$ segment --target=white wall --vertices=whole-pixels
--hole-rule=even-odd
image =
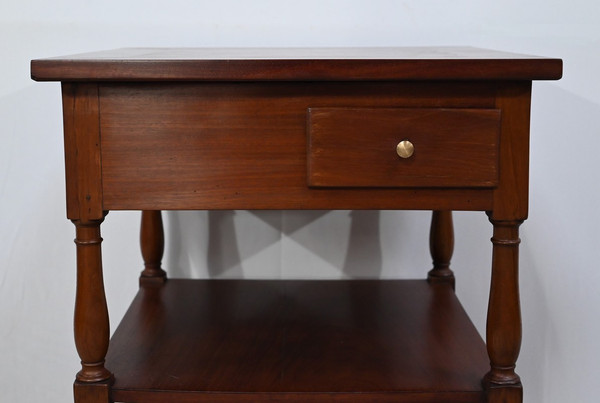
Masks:
[[[133,46],[360,46],[469,45],[564,58],[564,78],[558,82],[535,82],[532,108],[531,215],[522,228],[521,278],[524,336],[518,370],[524,381],[526,402],[594,402],[600,352],[598,317],[600,276],[599,208],[600,90],[600,2],[593,0],[474,1],[464,0],[277,1],[185,0],[158,1],[25,0],[0,3],[0,309],[0,402],[63,402],[71,400],[71,384],[79,364],[72,340],[72,314],[74,295],[74,229],[65,217],[60,89],[57,83],[33,83],[29,78],[29,59],[93,50]],[[344,277],[351,276],[423,277],[430,266],[427,247],[428,213],[419,212],[341,212],[187,212],[166,214],[166,228],[168,232],[166,266],[173,275],[240,277]],[[458,279],[457,291],[480,331],[484,329],[490,259],[490,226],[483,213],[459,213],[455,217],[457,243],[453,263]],[[112,212],[103,226],[106,288],[113,330],[136,290],[140,259],[137,247],[138,213]],[[174,240],[191,236],[197,241],[174,246]]]

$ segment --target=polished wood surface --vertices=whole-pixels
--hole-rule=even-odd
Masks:
[[[450,268],[450,264],[454,248],[454,236],[452,211],[441,211],[437,210],[432,212],[432,216],[430,230],[430,252],[432,257],[433,267],[428,273],[428,281],[433,282],[444,282],[449,283],[454,289],[455,285],[455,277],[453,272]]]
[[[81,360],[82,369],[75,375],[78,382],[99,382],[109,380],[113,375],[104,367],[104,358],[108,348],[109,340],[109,318],[103,283],[103,275],[102,268],[100,226],[102,219],[90,222],[74,221],[76,228],[77,272],[77,283],[74,322],[74,332],[76,348]]]
[[[113,401],[111,395],[111,382],[97,382],[93,383],[85,382],[75,381],[73,387],[75,402],[96,403],[112,403]]]
[[[100,86],[102,165],[102,182],[104,193],[104,208],[109,210],[138,209],[409,209],[488,210],[492,208],[492,191],[486,188],[435,189],[422,182],[420,189],[330,189],[326,192],[308,187],[307,170],[307,112],[310,107],[429,108],[431,113],[439,108],[494,109],[497,85],[488,83],[299,83],[270,83],[113,84]],[[473,112],[473,120],[484,114],[485,137],[490,144],[498,125],[491,129],[496,112]],[[472,152],[481,150],[494,161],[498,160],[492,147],[471,147],[464,145]],[[439,157],[431,161],[430,170],[445,171],[446,159]],[[486,174],[494,176],[493,161]],[[396,159],[394,143],[389,151]],[[440,156],[444,150],[433,150],[434,155]],[[469,166],[469,161],[462,161],[462,166]],[[363,166],[371,168],[368,160]]]
[[[521,343],[521,319],[519,299],[518,266],[518,249],[520,242],[518,231],[521,221],[496,221],[491,219],[494,229],[492,240],[493,245],[492,268],[492,277],[488,313],[486,337],[488,352],[491,363],[491,369],[485,377],[485,382],[497,385],[520,385],[520,378],[515,372],[515,364],[519,354]]]
[[[562,60],[466,47],[406,47],[402,48],[343,48],[235,49],[190,48],[172,49],[121,49],[31,61],[31,76],[38,81],[212,81],[271,81],[275,80],[296,81],[337,81],[362,80],[366,81],[405,80],[510,80],[559,79],[562,73]]]
[[[498,180],[498,150],[500,110],[448,108],[347,108],[311,108],[308,112],[308,185],[316,187],[460,187],[466,188],[494,187]],[[403,140],[410,140],[414,146],[414,154],[408,158],[400,158],[396,152],[396,145]]]
[[[502,110],[500,153],[500,163],[501,167],[498,186],[494,194],[494,208],[490,210],[492,219],[499,220],[525,220],[528,215],[529,161],[529,135],[531,91],[531,82],[522,82],[514,85],[499,87],[496,98],[496,107]]]
[[[346,281],[170,280],[163,287],[143,286],[113,337],[106,363],[115,373],[114,396],[117,401],[184,401],[209,402],[242,401],[431,402],[482,402],[485,397],[480,375],[489,368],[485,345],[463,310],[448,284],[429,284],[423,280],[402,281],[354,280]],[[150,396],[149,390],[161,391]]]
[[[76,403],[107,403],[117,401],[231,402],[235,401],[314,402],[455,402],[521,403],[522,383],[515,370],[521,341],[518,270],[518,227],[528,216],[529,121],[532,79],[560,79],[562,60],[466,48],[377,48],[373,49],[128,49],[32,61],[31,74],[36,80],[62,80],[67,202],[67,216],[76,226],[77,262],[77,291],[75,307],[75,340],[82,367],[73,386]],[[161,266],[164,241],[160,209],[433,209],[430,238],[433,267],[426,281],[167,281]],[[485,210],[494,228],[491,282],[485,347],[453,294],[454,275],[449,267],[454,243],[451,210]],[[144,265],[139,293],[110,343],[108,314],[103,287],[100,225],[109,210],[144,210],[140,238]],[[415,140],[414,158],[399,162],[394,148],[399,140]]]
[[[144,269],[140,276],[140,284],[147,282],[162,282],[166,281],[166,273],[162,268],[162,259],[164,251],[164,232],[162,220],[161,211],[153,210],[144,210],[142,214],[140,229],[140,241],[141,251],[144,262]]]
[[[67,217],[72,220],[78,220],[84,223],[96,220],[101,220],[105,215],[103,204],[101,151],[100,147],[99,106],[98,85],[79,85],[71,83],[63,83],[62,87],[64,132],[67,203]]]

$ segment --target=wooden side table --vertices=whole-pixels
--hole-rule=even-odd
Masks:
[[[518,280],[518,227],[527,218],[530,81],[560,79],[563,61],[469,48],[379,48],[369,49],[127,49],[32,61],[31,72],[36,81],[62,81],[67,189],[67,216],[76,225],[77,287],[75,310],[75,342],[83,364],[74,384],[76,402],[484,402],[522,402],[522,385],[515,369],[521,338]],[[427,280],[355,280],[347,281],[167,280],[161,265],[164,241],[160,209],[432,209],[431,242],[433,265]],[[453,247],[452,210],[486,211],[493,226],[493,257],[486,344],[479,336],[453,293],[454,277],[449,265]],[[102,276],[100,226],[109,210],[142,210],[141,245],[145,264],[137,296],[109,343],[109,323]]]

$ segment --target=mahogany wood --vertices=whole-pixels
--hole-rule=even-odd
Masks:
[[[77,381],[84,382],[100,382],[111,378],[112,374],[104,367],[105,357],[109,342],[109,319],[104,290],[101,257],[101,248],[100,225],[102,220],[88,222],[74,221],[76,227],[77,263],[77,281],[74,323],[75,342],[81,361],[82,368],[76,377]]]
[[[491,362],[491,369],[484,378],[484,383],[487,388],[502,386],[509,386],[513,389],[522,387],[519,376],[515,372],[515,364],[519,354],[521,343],[521,321],[518,280],[518,248],[520,241],[517,231],[522,221],[498,221],[491,219],[494,229],[492,240],[493,246],[491,287],[488,307],[487,328],[486,337],[488,354]],[[505,394],[497,390],[489,396],[498,396],[488,401],[492,403],[505,402],[499,397]],[[510,392],[511,396],[516,392]]]
[[[396,108],[311,108],[308,113],[308,186],[327,187],[472,187],[492,187],[497,184],[498,142],[500,111],[483,109]],[[416,149],[410,158],[400,158],[396,152],[396,145],[403,140],[410,140]]]
[[[523,398],[523,394],[522,385],[519,383],[514,385],[504,385],[500,386],[491,384],[488,385],[486,392],[486,401],[494,403],[515,402],[522,402]]]
[[[480,375],[489,368],[485,346],[448,284],[429,284],[422,280],[379,281],[375,280],[328,281],[232,280],[170,280],[162,286],[143,286],[111,340],[106,364],[115,371],[114,397],[116,401],[150,401],[219,402],[223,401],[350,402],[481,402],[485,399]]]
[[[32,61],[31,74],[37,80],[62,81],[68,218],[75,222],[77,237],[77,292],[75,306],[75,342],[83,364],[73,387],[77,403],[104,403],[116,400],[158,402],[284,401],[289,402],[458,402],[521,403],[523,387],[515,370],[521,338],[518,280],[518,228],[528,215],[528,169],[531,80],[561,78],[563,61],[469,48],[398,48],[394,49],[244,49],[129,49]],[[151,281],[165,279],[160,263],[164,246],[160,209],[365,209],[433,209],[430,244],[434,265],[426,281],[381,281],[333,282]],[[449,267],[453,242],[451,210],[484,210],[494,226],[492,269],[487,329],[487,352],[452,291],[453,277]],[[144,210],[140,237],[145,265],[139,293],[109,345],[109,325],[102,275],[100,223],[111,209]],[[393,126],[419,134],[411,179],[400,178],[393,165],[373,153],[392,137]],[[427,161],[420,160],[420,142],[426,143]]]
[[[307,109],[314,106],[377,108],[389,107],[406,108],[429,108],[433,114],[439,108],[494,108],[496,85],[488,83],[461,83],[303,83],[261,83],[113,84],[100,86],[104,205],[106,209],[340,209],[395,209],[399,208],[465,210],[488,210],[492,208],[492,190],[468,188],[456,189],[415,188],[407,189],[312,189],[307,186]],[[444,169],[445,149],[433,150],[431,165]],[[495,161],[494,151],[487,148],[482,150]],[[493,164],[485,172],[494,177]],[[395,159],[395,143],[390,151]]]
[[[513,85],[502,86],[497,89],[496,106],[502,110],[500,154],[500,163],[501,167],[498,186],[494,192],[494,200],[490,215],[493,220],[525,220],[528,214],[529,162],[529,122],[530,114],[531,82],[520,82]]]
[[[450,268],[450,264],[454,247],[454,236],[452,215],[452,211],[441,211],[437,210],[432,212],[432,217],[430,231],[430,250],[433,261],[433,267],[428,274],[428,282],[446,282],[450,284],[454,290],[455,284],[455,277],[453,272]]]
[[[77,403],[81,402],[84,403],[112,403],[113,401],[110,394],[111,392],[111,382],[109,381],[90,383],[75,381],[73,386],[74,394],[74,401]]]
[[[65,144],[67,207],[67,217],[72,220],[81,220],[85,222],[102,219],[105,215],[103,207],[102,176],[100,141],[98,86],[94,84],[63,83],[62,87],[63,99],[63,113]]]
[[[314,81],[435,80],[512,80],[559,79],[562,74],[562,60],[465,47],[406,47],[402,48],[341,48],[239,49],[184,48],[176,49],[123,49],[31,61],[31,75],[35,80],[42,81],[244,81]]]
[[[140,284],[147,282],[162,282],[166,281],[166,272],[162,269],[161,265],[164,249],[164,233],[161,212],[160,210],[146,210],[142,211],[140,235],[140,242],[142,255],[145,267],[140,276]]]

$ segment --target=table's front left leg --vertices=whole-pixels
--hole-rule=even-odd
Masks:
[[[102,161],[100,127],[100,95],[98,82],[62,82],[67,202],[67,216],[76,226],[77,269],[77,283],[74,324],[74,332],[77,351],[81,359],[82,369],[77,373],[74,385],[74,395],[76,403],[110,403],[111,372],[105,368],[104,363],[109,343],[109,321],[103,281],[101,250],[100,226],[108,212],[104,210],[102,178]]]
[[[100,226],[103,219],[84,222],[80,220],[73,220],[76,227],[77,269],[77,284],[74,323],[74,330],[76,347],[81,360],[82,369],[77,373],[74,387],[75,403],[105,403],[110,402],[110,393],[109,388],[112,378],[112,374],[104,365],[109,343],[109,318],[103,283]]]

